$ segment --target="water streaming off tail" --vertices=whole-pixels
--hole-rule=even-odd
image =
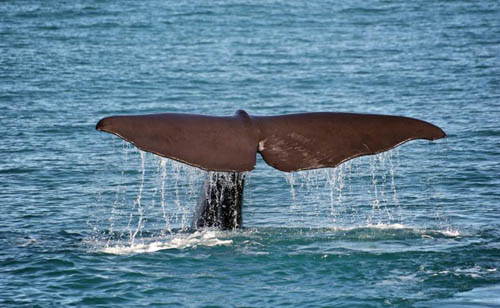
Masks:
[[[269,192],[276,193],[276,199],[285,201],[285,206],[278,206],[266,214],[271,205],[259,201],[264,197],[263,193],[256,195],[252,193],[252,183],[247,187],[243,211],[243,225],[252,226],[246,218],[245,211],[258,211],[266,215],[274,215],[277,222],[286,221],[286,227],[339,228],[363,227],[379,225],[404,225],[408,222],[402,213],[396,186],[397,169],[399,164],[399,155],[397,149],[373,156],[362,157],[345,163],[335,168],[320,169],[293,173],[282,173],[287,181],[270,183]],[[101,209],[96,209],[93,225],[98,246],[112,247],[136,247],[162,239],[173,240],[172,235],[182,233],[190,229],[196,206],[199,201],[202,185],[209,174],[196,168],[147,153],[125,145],[121,150],[121,162],[111,167],[109,194],[114,194],[112,205],[103,204]],[[281,172],[265,167],[264,172],[257,177],[275,178]],[[283,197],[288,189],[290,201]],[[259,185],[256,174],[253,181]],[[164,244],[160,247],[172,247]],[[253,223],[260,225],[260,220]]]
[[[298,224],[309,225],[313,227],[338,226],[364,226],[386,224],[398,224],[402,222],[401,209],[396,188],[395,177],[398,161],[398,150],[394,150],[373,156],[362,157],[345,163],[335,168],[320,169],[293,173],[283,173],[290,188],[291,205],[289,210],[296,219]]]
[[[187,231],[191,226],[192,217],[206,172],[177,162],[150,154],[125,145],[122,152],[121,163],[110,167],[115,168],[110,176],[112,183],[109,189],[113,189],[114,199],[113,204],[102,204],[100,209],[95,209],[93,222],[94,236],[99,245],[110,246],[132,246],[143,245],[149,239],[156,239],[170,236],[174,230]],[[136,164],[138,155],[140,163]]]

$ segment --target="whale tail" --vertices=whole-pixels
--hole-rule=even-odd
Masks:
[[[447,136],[442,129],[427,122],[412,118],[398,116],[342,113],[311,113],[270,116],[250,116],[244,111],[239,110],[232,116],[225,117],[170,113],[147,115],[115,116],[104,118],[98,122],[96,129],[114,134],[133,144],[142,150],[185,163],[205,170],[214,171],[239,172],[253,170],[258,152],[266,163],[277,169],[287,172],[320,168],[334,167],[346,161],[356,157],[376,154],[393,148],[410,140],[419,139],[436,140]]]
[[[424,139],[433,140],[445,137],[445,133],[437,126],[417,119],[395,116],[337,113],[312,113],[271,116],[251,116],[240,110],[232,116],[222,117],[170,113],[150,115],[126,116],[115,116],[101,119],[95,129],[112,133],[132,143],[140,149],[213,172],[208,173],[194,217],[193,228],[215,227],[222,229],[233,229],[242,227],[242,211],[244,180],[244,171],[253,170],[258,152],[269,165],[286,172],[336,166],[355,157],[380,153],[413,139]]]

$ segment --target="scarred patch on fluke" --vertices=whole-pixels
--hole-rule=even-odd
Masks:
[[[269,116],[251,116],[243,110],[239,110],[232,116],[209,116],[189,114],[168,113],[147,115],[115,116],[101,119],[95,129],[112,133],[135,145],[142,150],[179,161],[208,171],[226,171],[239,172],[252,170],[256,162],[256,153],[260,153],[266,162],[275,168],[286,172],[329,167],[334,167],[348,160],[359,156],[376,154],[393,148],[410,140],[419,139],[436,140],[447,136],[442,129],[427,122],[412,118],[397,116],[342,113],[310,113]]]

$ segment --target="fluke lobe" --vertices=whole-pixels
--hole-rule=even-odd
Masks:
[[[171,113],[107,117],[97,123],[96,129],[114,134],[135,145],[139,149],[182,162],[211,172],[207,178],[197,211],[194,223],[194,227],[217,227],[223,229],[231,229],[241,227],[241,211],[244,176],[241,172],[253,170],[256,162],[256,153],[260,154],[266,163],[279,170],[287,172],[320,168],[334,167],[352,158],[384,152],[408,141],[416,139],[436,140],[447,136],[444,131],[437,126],[421,120],[399,116],[326,112],[294,114],[271,116],[251,116],[243,110],[237,110],[233,116],[212,116]]]

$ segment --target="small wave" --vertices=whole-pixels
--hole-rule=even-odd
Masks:
[[[413,226],[408,226],[398,223],[393,224],[370,224],[363,226],[336,227],[332,227],[333,231],[340,232],[349,232],[366,230],[381,231],[399,230],[403,231],[407,231],[415,234],[419,234],[423,237],[432,237],[436,236],[453,237],[460,237],[462,234],[457,230],[452,229],[438,230],[422,228],[418,228]]]
[[[414,228],[410,226],[406,226],[402,224],[395,223],[393,224],[369,224],[365,225],[345,226],[337,226],[330,228],[334,231],[351,231],[365,229],[387,230],[391,230],[414,229]]]
[[[500,284],[486,286],[474,288],[469,291],[464,292],[456,293],[453,297],[444,299],[436,299],[425,302],[419,303],[416,307],[470,307],[468,308],[477,307],[500,307]]]
[[[232,245],[233,241],[231,240],[226,240],[218,238],[223,234],[219,231],[207,230],[197,231],[191,234],[173,234],[170,238],[162,239],[154,238],[139,244],[130,244],[114,243],[106,245],[107,246],[97,251],[110,254],[122,255],[126,254],[149,253],[169,249],[183,249],[192,247],[205,246],[209,247],[216,246],[225,246]]]
[[[19,242],[18,246],[21,247],[26,247],[30,246],[34,244],[37,244],[38,242],[35,238],[27,237],[29,238],[24,238],[19,240]]]

